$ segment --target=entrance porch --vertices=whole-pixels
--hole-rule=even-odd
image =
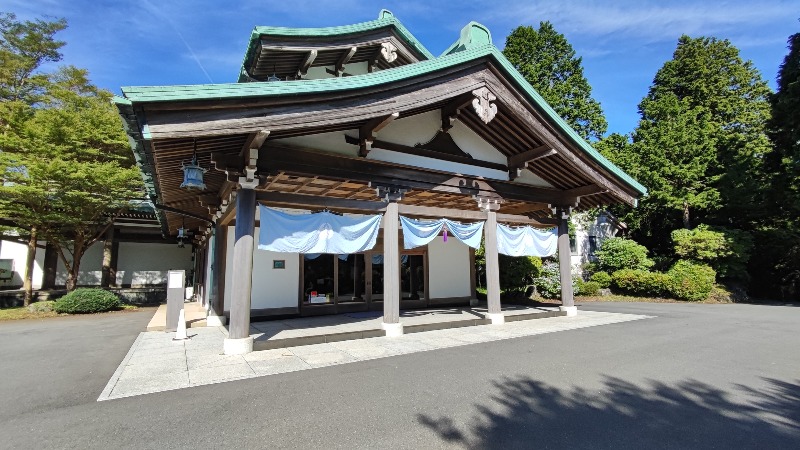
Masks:
[[[252,322],[250,326],[250,335],[254,338],[253,351],[344,341],[384,336],[382,311],[368,311],[313,317],[307,317],[257,322]],[[467,327],[491,324],[486,303],[474,306],[435,308],[400,311],[400,318],[403,324],[405,334],[436,330]],[[530,306],[504,305],[502,309],[506,322],[546,318],[568,315],[556,306]]]

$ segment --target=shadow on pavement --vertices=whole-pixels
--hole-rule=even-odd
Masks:
[[[673,385],[650,380],[645,388],[614,377],[606,377],[602,388],[590,391],[582,388],[563,390],[528,377],[514,377],[493,383],[495,390],[486,403],[474,405],[476,410],[467,429],[459,429],[452,418],[417,414],[417,420],[437,433],[443,440],[469,448],[770,448],[800,448],[800,379],[794,383],[765,378],[766,388],[737,385],[738,393],[729,392],[696,380],[686,380]]]

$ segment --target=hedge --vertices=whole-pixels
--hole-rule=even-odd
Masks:
[[[54,305],[54,310],[59,313],[79,314],[86,313],[94,313],[112,310],[120,307],[120,302],[118,297],[113,293],[102,289],[92,288],[79,288],[57,300]]]
[[[667,274],[636,269],[623,269],[615,272],[611,275],[612,281],[612,286],[628,294],[639,296],[646,296],[661,297],[666,295],[669,291],[669,278]]]

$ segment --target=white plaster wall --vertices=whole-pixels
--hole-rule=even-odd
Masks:
[[[148,285],[162,285],[166,283],[167,271],[185,269],[188,280],[192,266],[192,251],[190,245],[180,249],[174,244],[120,242],[117,264],[117,284],[129,285],[133,287]],[[98,244],[100,251],[98,259],[102,268],[102,243]]]
[[[96,242],[86,250],[80,262],[77,285],[100,285],[102,273],[102,263],[103,241]],[[56,277],[56,286],[62,286],[66,284],[66,269],[60,257],[58,259]],[[67,257],[70,257],[67,252]]]
[[[9,259],[13,260],[13,273],[11,279],[0,279],[0,287],[22,287],[24,279],[27,257],[27,245],[14,241],[2,240],[0,243],[0,259]],[[41,289],[43,278],[43,266],[45,249],[37,247],[35,257],[32,281],[33,289]],[[42,242],[39,244],[43,247],[46,243]]]
[[[303,78],[309,80],[325,78],[334,78],[335,75],[328,73],[326,69],[334,70],[336,66],[330,65],[332,66],[324,66],[310,67],[307,72],[306,76]],[[357,75],[366,74],[368,70],[368,66],[367,62],[361,62],[357,63],[344,64],[344,72],[351,75]]]
[[[298,303],[299,281],[300,273],[298,253],[280,253],[256,249],[253,255],[253,269],[251,299],[251,309],[279,308],[284,307],[297,307]],[[230,301],[232,293],[233,253],[235,237],[234,227],[229,227],[227,237],[224,309],[230,311]],[[285,260],[285,269],[273,269],[273,260]],[[254,235],[256,248],[258,242],[260,228],[256,227]]]
[[[300,272],[298,253],[282,253],[256,249],[253,256],[253,278],[251,296],[251,309],[290,307],[297,307],[298,303],[299,282]],[[285,260],[285,269],[273,269],[273,260]],[[256,228],[254,237],[258,243],[260,229]]]
[[[472,296],[472,288],[470,284],[470,264],[469,247],[451,236],[445,244],[440,236],[428,243],[429,282],[430,299]]]

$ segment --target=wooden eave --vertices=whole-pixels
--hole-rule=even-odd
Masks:
[[[271,134],[262,149],[268,150],[276,139],[344,130],[357,137],[359,128],[379,117],[399,113],[399,119],[434,110],[446,110],[455,100],[471,95],[472,91],[485,87],[496,95],[497,114],[487,125],[469,108],[464,108],[457,119],[508,158],[545,146],[556,150],[553,154],[526,164],[526,168],[552,185],[553,195],[527,198],[506,199],[500,211],[506,214],[522,214],[534,217],[549,217],[550,205],[575,206],[582,209],[622,202],[634,204],[639,193],[574,145],[572,140],[549,121],[544,112],[499,71],[491,58],[481,58],[456,66],[391,83],[351,90],[256,98],[229,98],[214,100],[139,102],[135,107],[149,131],[149,156],[153,161],[160,200],[166,205],[209,218],[231,187],[223,172],[211,170],[206,175],[207,191],[200,196],[216,198],[201,204],[197,192],[179,189],[182,178],[181,163],[190,159],[196,139],[199,164],[211,168],[211,153],[235,155],[241,153],[254,133],[267,129]],[[376,199],[366,174],[343,175],[315,173],[313,159],[307,167],[271,165],[268,151],[264,156],[265,191],[346,199]],[[476,209],[472,194],[435,192],[418,185],[403,200],[417,205],[467,209]],[[206,226],[203,222],[181,217],[173,213],[166,213],[169,231],[173,233],[185,221],[187,228]],[[539,190],[527,184],[504,181],[515,189],[535,191]],[[410,180],[394,179],[398,185]]]
[[[311,67],[324,67],[335,66],[342,56],[355,47],[355,52],[348,60],[349,64],[364,62],[380,70],[411,64],[427,59],[424,55],[409,45],[398,35],[392,26],[333,39],[322,36],[261,36],[256,47],[244,65],[249,81],[264,81],[273,74],[282,80],[302,78],[300,72],[305,72]],[[383,44],[389,44],[396,50],[396,59],[390,62],[380,56]],[[313,61],[309,64],[303,65],[309,59]],[[309,56],[313,51],[313,57]]]

